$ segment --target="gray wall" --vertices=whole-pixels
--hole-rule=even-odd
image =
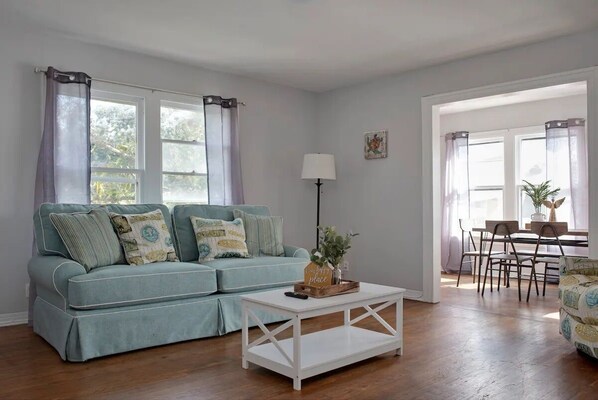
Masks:
[[[235,96],[248,104],[241,111],[241,146],[246,203],[269,205],[273,213],[285,217],[285,242],[304,246],[312,246],[312,229],[315,224],[315,190],[311,183],[300,179],[303,153],[315,151],[315,94],[236,76],[193,67],[161,59],[80,42],[69,38],[37,31],[32,27],[12,25],[5,16],[0,16],[0,254],[2,261],[2,274],[0,280],[0,314],[23,312],[27,307],[24,288],[28,279],[26,267],[31,253],[33,201],[35,169],[41,134],[41,98],[42,76],[33,72],[33,67],[50,65],[64,69],[84,71],[92,76],[180,91]]]
[[[350,276],[356,279],[399,286],[418,291],[423,289],[422,252],[432,244],[422,242],[422,167],[421,98],[428,95],[444,93],[598,65],[598,30],[462,60],[392,76],[322,94],[318,98],[318,151],[334,153],[337,161],[337,181],[324,184],[323,223],[336,225],[342,229],[352,229],[362,234],[355,239],[349,256]],[[380,160],[363,160],[363,132],[381,129],[389,129],[389,158]]]

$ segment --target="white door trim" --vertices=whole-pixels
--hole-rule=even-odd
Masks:
[[[587,81],[587,103],[588,107],[587,118],[588,145],[589,199],[598,199],[598,173],[593,171],[598,171],[598,66],[583,69],[538,77],[459,91],[422,97],[421,101],[422,111],[422,149],[423,233],[423,301],[435,303],[440,301],[440,231],[441,217],[440,198],[441,192],[440,171],[440,159],[439,108],[441,104],[481,97],[582,81]],[[589,206],[589,257],[598,257],[598,208]]]

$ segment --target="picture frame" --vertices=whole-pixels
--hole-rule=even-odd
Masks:
[[[364,155],[365,159],[378,159],[387,158],[388,130],[382,130],[378,131],[365,132],[364,136]]]

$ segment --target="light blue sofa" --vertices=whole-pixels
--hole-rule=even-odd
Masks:
[[[68,204],[44,204],[35,212],[34,223],[38,255],[31,259],[28,270],[37,292],[33,310],[33,329],[58,351],[63,360],[78,362],[112,354],[176,342],[225,334],[241,329],[240,293],[268,290],[302,280],[304,268],[309,261],[309,253],[304,249],[285,245],[285,255],[281,257],[258,257],[246,259],[221,259],[198,264],[198,252],[190,216],[216,219],[233,220],[233,209],[240,209],[252,214],[269,215],[268,207],[261,206],[176,205],[170,214],[168,207],[159,204],[115,205],[100,206]],[[171,232],[180,263],[164,262],[139,266],[117,265],[93,269],[89,273],[79,264],[69,258],[67,250],[49,219],[49,213],[86,212],[96,207],[103,207],[112,212],[134,214],[161,209]],[[267,323],[283,320],[280,316],[262,313],[260,317]]]

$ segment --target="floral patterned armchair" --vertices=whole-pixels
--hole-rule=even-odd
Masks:
[[[560,333],[580,351],[598,359],[598,260],[574,257],[561,257],[560,264],[560,279],[559,288],[560,310]]]

